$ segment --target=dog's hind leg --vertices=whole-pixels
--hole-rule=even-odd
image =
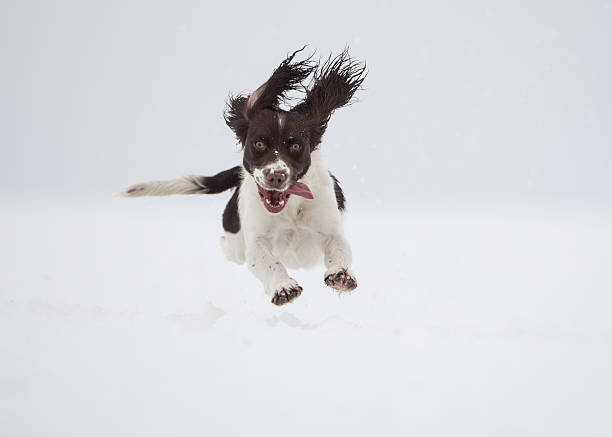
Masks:
[[[238,264],[243,264],[245,261],[245,247],[244,238],[242,232],[234,233],[226,232],[221,236],[220,241],[222,249],[226,257],[229,261],[234,262]]]
[[[267,294],[272,295],[272,302],[276,305],[282,305],[292,301],[300,295],[302,291],[302,287],[293,279],[288,274],[286,269],[272,253],[269,242],[264,238],[257,238],[247,243],[246,258],[249,270],[264,284],[264,290]]]
[[[239,190],[235,190],[224,211],[223,216],[223,227],[225,232],[221,239],[221,245],[227,259],[230,261],[240,264],[245,263],[245,246],[243,233],[241,229],[240,216],[238,206]]]

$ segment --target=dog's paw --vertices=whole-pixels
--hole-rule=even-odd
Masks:
[[[295,281],[291,281],[291,283],[286,285],[275,291],[271,301],[274,305],[280,306],[290,302],[299,297],[303,290]]]
[[[349,270],[345,268],[340,269],[335,271],[327,272],[325,276],[325,284],[330,287],[340,292],[349,292],[357,288],[357,281],[354,274]]]

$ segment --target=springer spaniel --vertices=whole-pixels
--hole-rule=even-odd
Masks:
[[[345,209],[345,197],[338,181],[323,163],[319,147],[333,111],[350,103],[366,76],[365,66],[350,57],[347,50],[321,64],[308,60],[293,62],[295,56],[301,49],[288,56],[272,74],[268,80],[251,94],[230,97],[224,119],[235,134],[242,147],[243,164],[210,176],[189,176],[167,181],[155,181],[133,185],[122,192],[126,197],[155,196],[177,194],[214,194],[236,188],[223,213],[224,234],[221,238],[221,245],[227,258],[237,263],[244,263],[263,284],[265,292],[272,296],[272,303],[282,305],[292,301],[301,295],[302,288],[288,273],[286,268],[311,267],[323,261],[326,268],[324,279],[326,285],[340,292],[353,291],[357,286],[355,275],[350,269],[352,257],[350,247],[343,233],[342,216]],[[287,99],[286,92],[302,89],[305,93],[304,99],[288,111],[279,107]],[[311,87],[301,85],[312,74]]]

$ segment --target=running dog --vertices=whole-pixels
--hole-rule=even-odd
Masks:
[[[246,263],[254,275],[263,283],[264,291],[272,297],[272,303],[282,305],[295,300],[302,292],[302,288],[288,273],[286,268],[307,268],[323,262],[326,268],[324,279],[326,285],[340,292],[349,292],[357,287],[356,277],[350,269],[352,258],[351,249],[343,233],[342,217],[345,210],[345,197],[338,180],[323,163],[319,148],[331,116],[335,110],[350,103],[366,76],[365,65],[351,58],[347,50],[321,64],[308,59],[298,62],[293,59],[303,48],[288,56],[276,69],[266,82],[249,95],[231,96],[225,114],[225,122],[235,134],[242,147],[242,164],[212,176],[187,176],[173,180],[142,183],[128,187],[122,193],[126,197],[159,196],[177,194],[213,194],[235,189],[223,213],[224,234],[221,238],[221,245],[227,258],[236,263]],[[287,92],[304,91],[304,98],[289,110],[281,109],[281,104],[287,102]],[[310,86],[302,85],[312,75]]]

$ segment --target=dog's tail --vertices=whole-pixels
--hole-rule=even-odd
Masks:
[[[239,186],[242,176],[242,167],[238,166],[221,172],[213,176],[186,176],[172,180],[154,181],[146,182],[133,185],[121,191],[119,194],[126,197],[158,196],[162,196],[178,194],[217,194],[232,188]]]

